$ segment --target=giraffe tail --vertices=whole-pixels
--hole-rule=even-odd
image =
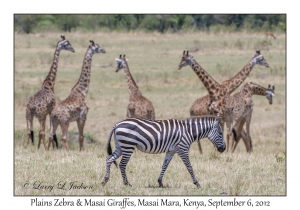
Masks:
[[[58,143],[57,138],[55,133],[53,136],[53,140],[55,141],[56,147],[58,150]]]
[[[234,136],[234,140],[237,141],[237,136],[236,131],[233,127],[232,129],[232,132]]]
[[[115,126],[110,133],[108,139],[107,148],[107,152],[109,156],[112,155],[112,151],[111,144],[110,145],[112,134],[113,134],[115,130]],[[116,161],[112,162],[116,165],[116,168],[118,166]]]
[[[30,133],[32,144],[34,144],[34,133],[32,129],[30,132]]]

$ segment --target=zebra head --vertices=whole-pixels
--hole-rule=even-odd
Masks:
[[[193,56],[189,55],[187,50],[186,54],[184,50],[183,53],[182,59],[179,65],[178,70],[179,70],[183,67],[189,65],[191,66],[194,65],[195,62]]]
[[[222,120],[222,118],[220,117],[215,117],[214,121],[213,122],[212,128],[208,134],[208,138],[214,145],[217,149],[218,151],[222,153],[226,149],[226,145],[223,136],[223,132],[220,124]]]
[[[273,85],[271,89],[271,85],[269,85],[267,91],[265,92],[266,96],[266,97],[269,101],[269,104],[273,105],[272,104],[272,100],[275,95],[274,89],[275,91],[275,86]]]
[[[261,65],[267,67],[269,67],[269,65],[264,58],[260,53],[260,50],[256,50],[256,54],[254,56],[253,54],[252,61],[252,66],[257,65],[255,64]]]

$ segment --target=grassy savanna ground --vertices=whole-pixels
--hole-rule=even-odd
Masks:
[[[23,35],[15,34],[14,105],[15,130],[14,141],[14,195],[286,195],[286,163],[285,159],[286,147],[286,123],[285,119],[286,101],[286,57],[285,34],[277,34],[277,40],[267,39],[263,33],[250,33],[242,32],[213,34],[205,33],[162,34],[154,33],[70,33],[64,34],[75,49],[75,53],[61,51],[55,86],[55,92],[58,102],[66,98],[77,81],[80,74],[84,55],[91,39],[106,49],[106,54],[94,55],[92,63],[91,81],[87,101],[90,108],[84,131],[86,137],[94,140],[93,144],[86,144],[83,152],[78,152],[78,140],[70,140],[71,152],[66,152],[60,139],[61,130],[58,128],[59,147],[57,151],[44,151],[43,147],[38,151],[35,145],[25,146],[26,132],[25,107],[30,96],[39,90],[50,68],[55,46],[61,34],[53,33]],[[265,87],[269,84],[275,85],[275,97],[271,106],[265,97],[253,96],[254,104],[251,127],[251,134],[253,142],[253,153],[246,154],[244,143],[240,142],[235,154],[215,154],[212,144],[206,139],[201,140],[204,154],[200,156],[196,142],[190,148],[190,160],[196,176],[202,188],[197,190],[179,156],[175,155],[166,172],[163,181],[166,188],[158,188],[157,179],[159,175],[165,154],[154,155],[142,153],[138,151],[133,154],[127,166],[128,178],[133,187],[124,187],[119,169],[112,165],[110,180],[104,188],[100,183],[105,173],[106,145],[108,135],[114,124],[125,117],[129,96],[123,71],[115,73],[116,59],[121,54],[126,54],[130,70],[141,91],[154,105],[157,119],[165,119],[174,118],[183,119],[189,116],[189,108],[196,99],[207,94],[206,89],[189,66],[177,71],[183,50],[189,50],[199,64],[218,82],[231,78],[247,63],[255,52],[255,49],[260,49],[271,68],[256,65],[245,82],[254,82]],[[34,189],[34,182],[57,187],[58,182],[75,183],[94,187],[91,189],[74,189],[70,190],[52,189]],[[70,139],[78,129],[75,121],[69,126]],[[35,141],[37,143],[39,126],[36,117],[34,121]],[[49,119],[47,119],[46,139],[48,139],[49,127]]]

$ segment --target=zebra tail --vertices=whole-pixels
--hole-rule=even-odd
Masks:
[[[110,145],[112,134],[113,134],[115,130],[115,126],[110,133],[108,139],[107,148],[107,152],[109,156],[112,155],[112,151],[111,144]],[[112,162],[116,165],[117,168],[118,166],[116,161]]]
[[[234,136],[234,140],[237,141],[237,136],[235,128],[232,128],[232,131]]]

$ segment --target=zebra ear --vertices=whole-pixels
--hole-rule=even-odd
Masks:
[[[183,51],[183,55],[185,55],[185,51]]]
[[[275,89],[275,86],[273,84],[272,88],[274,92]]]
[[[268,86],[268,89],[272,88],[271,87],[270,83]]]

